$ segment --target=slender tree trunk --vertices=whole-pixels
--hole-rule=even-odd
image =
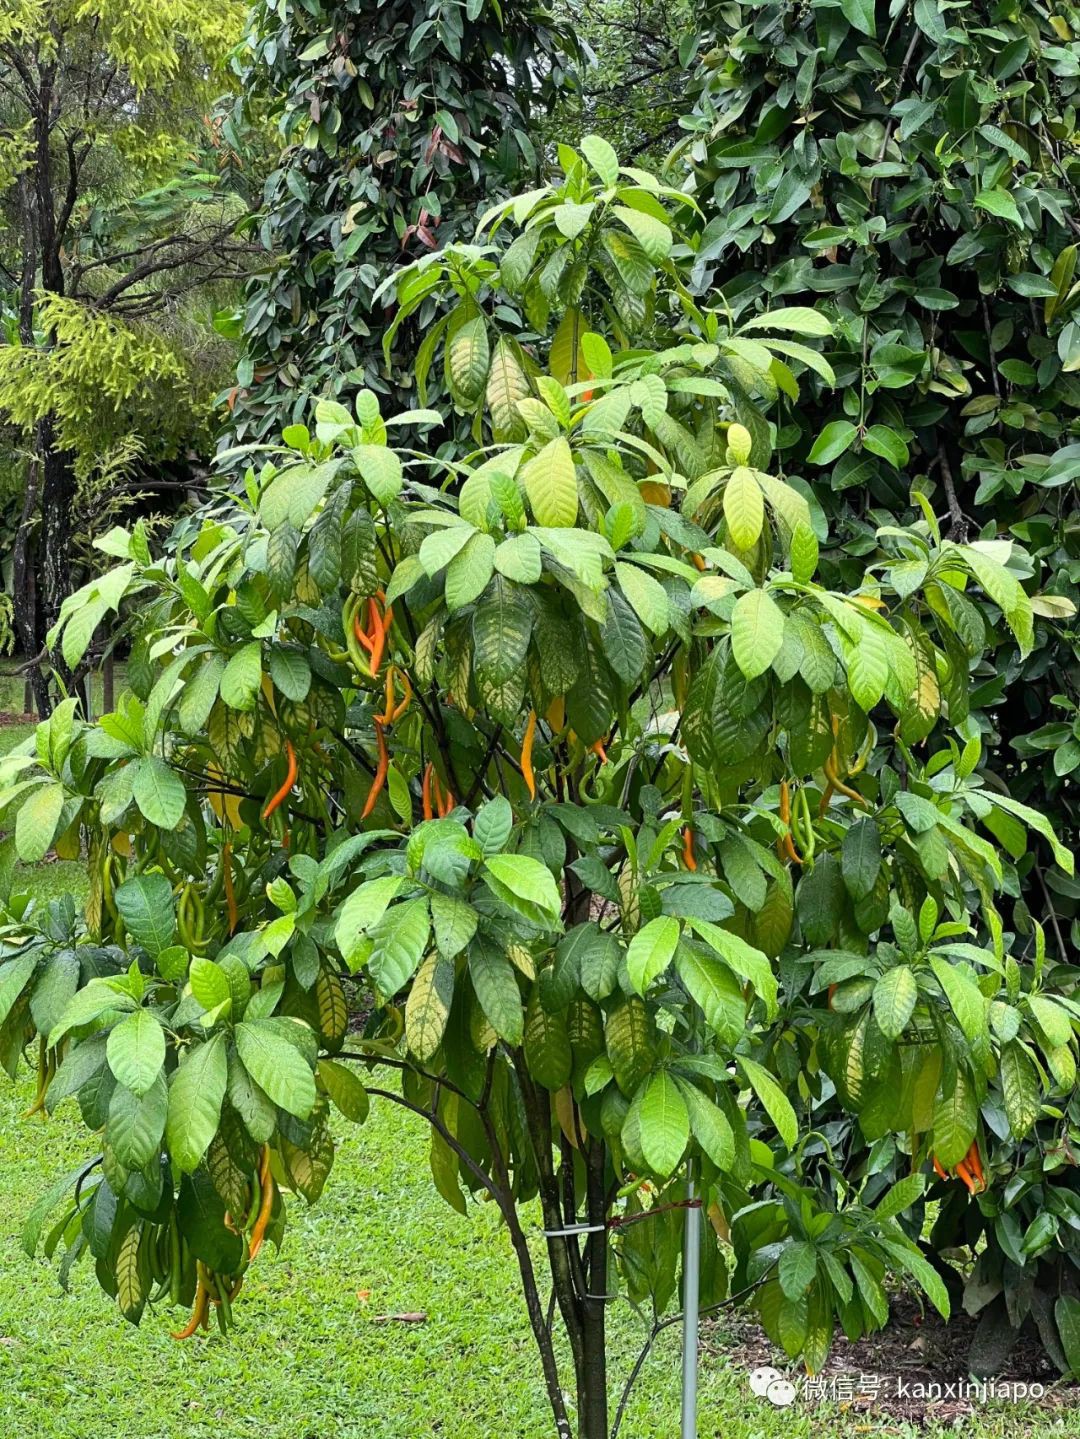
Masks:
[[[43,649],[44,628],[41,624],[35,571],[36,541],[40,479],[40,461],[35,453],[27,469],[22,511],[13,546],[13,603],[18,646],[27,660],[33,660]],[[38,663],[29,672],[28,680],[32,690],[34,703],[41,717],[46,717],[51,709],[48,680],[42,666]]]
[[[115,681],[114,656],[111,649],[104,658],[102,669],[102,713],[109,713],[115,708]]]
[[[28,465],[21,514],[13,545],[13,601],[17,641],[25,659],[32,660],[43,649],[43,632],[40,619],[35,567],[37,544],[37,510],[41,479],[40,437],[35,437],[35,452]],[[23,261],[20,290],[19,332],[23,346],[34,345],[34,297],[37,278],[38,248],[38,194],[27,173],[18,178],[16,195],[21,215],[23,235]],[[40,666],[29,671],[28,682],[38,713],[45,718],[50,709],[48,681]]]
[[[71,591],[71,516],[75,493],[73,455],[57,447],[53,420],[50,415],[39,425],[39,446],[42,478],[41,499],[40,585],[42,618],[47,631],[55,622],[64,600]]]
[[[15,598],[20,639],[28,659],[40,654],[46,636],[72,586],[70,557],[71,515],[75,491],[73,456],[58,446],[54,416],[46,416],[37,426],[34,455],[15,549]],[[23,345],[35,345],[34,308],[36,290],[63,296],[65,289],[62,222],[58,225],[51,135],[55,124],[56,64],[38,62],[38,90],[27,97],[32,108],[35,149],[34,165],[17,193],[22,213],[24,250],[20,303],[20,334]],[[47,674],[39,665],[32,674],[35,702],[43,717],[52,709]],[[51,335],[41,341],[47,348],[54,342]]]
[[[71,589],[70,522],[75,489],[71,455],[56,448],[52,419],[47,417],[37,428],[34,457],[28,469],[22,511],[13,547],[13,600],[19,645],[28,660],[38,656],[44,648],[46,634],[59,615],[61,605]],[[30,673],[35,705],[43,718],[52,711],[50,688],[45,668],[39,662]]]

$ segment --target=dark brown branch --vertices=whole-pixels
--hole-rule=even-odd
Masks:
[[[944,442],[939,438],[938,443],[937,458],[940,465],[949,513],[949,537],[954,543],[961,544],[966,543],[968,527],[967,519],[959,502]]]
[[[183,268],[196,263],[206,255],[219,254],[235,227],[230,223],[219,227],[207,238],[197,241],[184,234],[176,234],[147,247],[150,252],[145,260],[115,282],[99,297],[94,298],[93,303],[97,309],[109,309],[128,291],[160,273]],[[246,245],[234,247],[250,254],[251,247]]]
[[[68,178],[66,196],[57,221],[57,242],[63,244],[69,222],[78,198],[78,184],[82,167],[92,148],[91,142],[87,141],[80,154],[76,154],[76,142],[82,134],[82,130],[75,130],[65,138],[68,160]]]
[[[506,1223],[519,1268],[531,1325],[540,1354],[548,1394],[559,1439],[574,1439],[563,1399],[559,1373],[550,1332],[545,1322],[543,1307],[527,1242],[513,1198],[503,1157],[497,1141],[493,1142],[493,1128],[485,1109],[481,1114],[497,1168],[498,1182],[480,1166],[433,1110],[427,1110],[390,1091],[369,1087],[368,1094],[384,1098],[424,1118],[491,1195]]]
[[[521,1092],[531,1141],[537,1164],[540,1200],[545,1230],[556,1231],[565,1226],[552,1160],[552,1146],[550,1101],[546,1090],[535,1088],[520,1050],[511,1053]],[[570,1344],[580,1388],[584,1359],[582,1322],[579,1302],[572,1278],[568,1246],[565,1238],[550,1233],[547,1240],[549,1263],[561,1313]]]
[[[348,1051],[339,1051],[332,1056],[336,1060],[351,1060],[394,1069],[401,1072],[413,1073],[434,1084],[440,1085],[475,1108],[479,1108],[479,1103],[470,1099],[468,1095],[445,1076],[432,1074],[411,1063],[381,1054],[367,1054]]]
[[[485,755],[476,773],[473,783],[463,801],[464,807],[470,809],[480,790],[484,786],[486,772],[495,751],[498,746],[502,732],[502,725],[497,725],[492,735]]]

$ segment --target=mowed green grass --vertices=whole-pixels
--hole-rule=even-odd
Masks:
[[[476,1204],[467,1219],[454,1214],[431,1189],[422,1122],[378,1101],[366,1126],[345,1133],[328,1187],[316,1208],[294,1199],[282,1254],[265,1248],[236,1305],[237,1326],[227,1339],[215,1332],[180,1345],[168,1338],[180,1313],[148,1313],[137,1331],[123,1321],[83,1265],[75,1271],[72,1295],[64,1296],[47,1261],[27,1259],[19,1244],[20,1225],[41,1187],[91,1146],[74,1113],[62,1110],[47,1124],[20,1118],[32,1086],[24,1082],[19,1093],[0,1091],[0,1164],[5,1196],[0,1218],[0,1432],[46,1438],[104,1433],[146,1439],[178,1439],[194,1432],[279,1439],[334,1434],[379,1439],[442,1435],[465,1439],[546,1439],[551,1430],[537,1362],[508,1243],[490,1206]],[[672,1334],[650,1364],[624,1427],[625,1435],[677,1434],[678,1342]],[[751,1435],[758,1426],[730,1427],[745,1382],[713,1366],[703,1384],[708,1433]],[[618,1368],[633,1356],[639,1322],[625,1308],[614,1323]],[[425,1323],[376,1322],[379,1315],[426,1312]]]

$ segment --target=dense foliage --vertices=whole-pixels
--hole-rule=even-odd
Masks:
[[[984,744],[981,770],[989,788],[1036,805],[1065,842],[1076,844],[1071,775],[1080,761],[1075,735],[1077,675],[1073,628],[1078,575],[1074,520],[1077,343],[1075,103],[1079,76],[1075,19],[1070,13],[1005,3],[800,5],[750,2],[709,7],[702,18],[702,60],[691,83],[697,99],[672,168],[702,206],[693,287],[742,314],[764,303],[813,303],[835,323],[828,355],[839,383],[793,402],[781,392],[771,416],[779,466],[809,483],[832,524],[834,541],[822,563],[833,582],[854,582],[868,564],[885,562],[876,528],[917,524],[912,487],[933,497],[949,540],[1021,541],[1008,563],[1031,596],[1036,619],[1032,646],[999,647],[992,663],[975,666],[964,698]],[[1004,1211],[987,1196],[974,1206],[955,1188],[929,1242],[930,1251],[988,1246],[965,1290],[965,1304],[984,1319],[973,1359],[984,1372],[996,1372],[1015,1333],[1030,1314],[1058,1363],[1063,1359],[1049,1315],[1058,1292],[1075,1288],[1077,1188],[1071,1156],[1080,1120],[1068,1071],[1061,1076],[1062,1098],[1016,1146],[997,1102],[983,1105],[1001,1171],[1012,1175]],[[1007,857],[1010,921],[1031,956],[1034,915],[1047,924],[1057,980],[1072,989],[1078,889],[1015,829],[994,823]],[[819,1125],[835,1121],[846,1163],[899,1177],[905,1162],[868,1147],[829,1102],[815,1113]],[[869,1011],[862,1003],[851,1010],[849,1036],[854,1042]],[[926,557],[908,548],[914,577]]]
[[[130,1320],[160,1302],[192,1307],[184,1338],[215,1313],[226,1328],[248,1265],[284,1231],[287,1194],[316,1202],[333,1164],[332,1112],[362,1122],[372,1099],[406,1106],[430,1122],[432,1182],[462,1212],[469,1192],[491,1196],[514,1246],[558,1434],[609,1435],[604,1305],[615,1290],[662,1313],[676,1292],[689,1164],[710,1219],[701,1281],[706,1304],[745,1290],[777,1343],[819,1370],[838,1322],[853,1336],[887,1321],[887,1274],[912,1278],[947,1315],[948,1287],[918,1242],[934,1168],[958,1173],[983,1207],[1003,1204],[1011,1181],[997,1149],[1073,1098],[1078,1007],[1033,925],[1033,950],[1001,918],[1014,873],[1000,846],[1041,834],[1066,874],[1073,862],[1044,817],[994,785],[969,699],[971,673],[1007,645],[1031,653],[1034,615],[1013,541],[948,539],[921,493],[917,523],[878,530],[879,555],[848,587],[823,579],[830,527],[812,493],[768,464],[767,407],[831,375],[829,322],[811,308],[781,305],[731,321],[694,305],[684,282],[694,246],[673,224],[687,203],[593,137],[561,155],[563,175],[486,217],[496,243],[452,250],[401,278],[447,312],[445,363],[451,393],[485,443],[473,454],[431,455],[422,438],[442,417],[430,409],[383,416],[374,393],[316,406],[314,432],[294,424],[247,475],[243,495],[223,493],[155,560],[138,528],[102,541],[120,565],[65,605],[58,639],[72,664],[98,623],[130,602],[136,644],[118,710],[87,726],[67,703],[1,766],[14,832],[3,853],[31,861],[88,833],[93,889],[84,924],[69,903],[37,910],[11,892],[4,921],[12,955],[0,970],[0,1057],[11,1074],[36,1035],[40,1109],[74,1095],[101,1149],[42,1198],[26,1234],[69,1269],[84,1253]],[[570,1407],[520,1207],[536,1198],[543,1217],[550,1275],[575,1374]],[[496,357],[528,353],[502,326],[519,311],[541,339],[506,410],[489,398]],[[1062,1295],[1049,1313],[1067,1366],[1077,1367],[1077,1301]],[[870,1158],[843,1159],[842,1119],[814,1113],[829,1103],[854,1113]],[[655,342],[622,345],[628,296]]]
[[[776,1344],[817,1372],[838,1327],[854,1338],[887,1322],[891,1287],[912,1283],[941,1311],[979,1314],[971,1367],[996,1374],[1025,1323],[1063,1372],[1080,1373],[1080,1119],[1072,776],[1080,767],[1080,695],[1074,650],[1077,315],[1075,96],[1080,70],[1072,14],[976,0],[748,0],[705,6],[682,38],[679,11],[609,2],[577,34],[531,7],[280,0],[255,6],[234,64],[245,98],[212,133],[226,171],[275,125],[283,145],[250,228],[270,257],[232,326],[246,335],[223,486],[155,552],[141,524],[100,540],[112,568],[52,611],[48,643],[75,669],[103,622],[132,639],[127,692],[95,725],[69,701],[0,767],[2,932],[0,1060],[11,1075],[36,1043],[39,1111],[74,1097],[101,1150],[42,1197],[25,1235],[68,1271],[84,1254],[131,1321],[161,1303],[191,1310],[180,1339],[217,1317],[223,1329],[265,1238],[281,1243],[292,1196],[316,1203],[334,1162],[333,1114],[362,1123],[371,1101],[401,1105],[429,1121],[433,1185],[458,1212],[486,1196],[506,1221],[559,1435],[613,1439],[604,1306],[618,1295],[661,1320],[678,1292],[688,1177],[706,1214],[702,1302],[748,1302]],[[33,303],[44,341],[0,364],[38,366],[10,401],[46,414],[54,452],[65,424],[100,426],[118,342],[141,377],[179,349],[142,324],[155,292],[104,258],[174,226],[207,177],[189,172],[115,210],[95,206],[57,287]],[[93,878],[87,914],[20,895],[12,866],[86,845]],[[555,137],[631,89],[617,132],[629,159],[661,142],[680,103],[680,63],[691,108],[661,181],[591,134],[574,150]],[[152,419],[158,382],[108,405],[103,442]],[[135,95],[160,75],[116,20]],[[543,1217],[551,1308],[526,1233],[526,1204]],[[222,19],[205,16],[176,65],[219,45]],[[576,40],[600,53],[565,99]],[[73,364],[72,338],[95,325],[92,366]],[[37,12],[0,20],[0,57]],[[6,137],[0,155],[16,188],[28,170]]]
[[[271,263],[250,285],[241,323],[247,346],[236,403],[235,430],[239,437],[272,436],[289,421],[303,421],[315,396],[347,398],[365,386],[407,404],[412,392],[411,343],[382,365],[380,344],[389,316],[374,294],[389,271],[405,259],[468,233],[484,195],[537,174],[538,158],[529,130],[530,115],[569,83],[564,64],[575,47],[568,28],[555,27],[537,5],[476,0],[465,6],[434,0],[283,0],[261,0],[251,8],[247,40],[236,60],[242,96],[223,133],[241,147],[248,128],[276,122],[283,150],[266,181],[256,230]]]
[[[217,155],[206,130],[205,115],[223,80],[221,64],[238,31],[244,9],[236,1],[209,9],[193,0],[87,3],[83,0],[13,0],[0,16],[0,420],[5,429],[3,490],[20,498],[18,526],[10,541],[18,638],[32,673],[37,705],[46,714],[53,697],[44,637],[73,586],[79,524],[91,526],[116,498],[105,494],[118,465],[135,457],[157,465],[210,442],[213,399],[231,355],[208,323],[206,307],[217,286],[243,272],[245,248],[233,238],[239,211],[211,158]]]

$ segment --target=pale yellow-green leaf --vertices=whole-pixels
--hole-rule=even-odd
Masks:
[[[761,488],[754,474],[749,468],[739,465],[732,471],[724,491],[723,508],[731,539],[740,550],[750,549],[760,537],[764,521],[764,502]]]
[[[574,526],[578,509],[578,490],[574,460],[567,440],[561,436],[552,440],[523,467],[522,479],[536,523],[549,529]]]

